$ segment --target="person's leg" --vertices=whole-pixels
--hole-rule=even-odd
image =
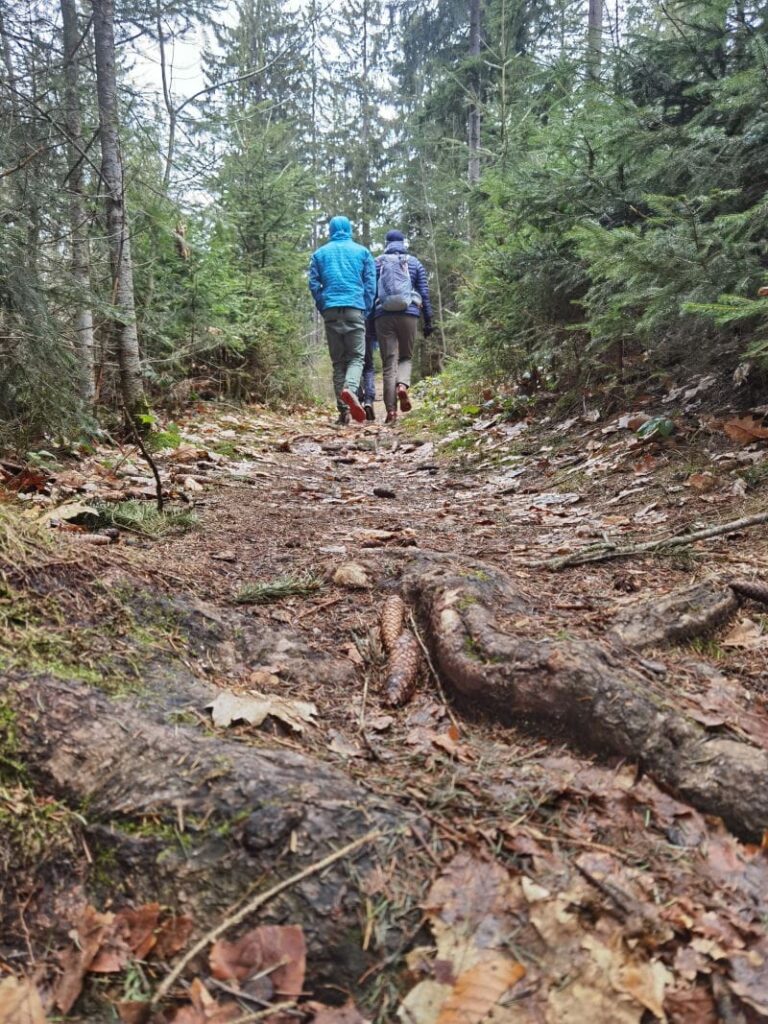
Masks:
[[[394,315],[384,315],[376,319],[376,332],[379,343],[383,369],[383,381],[384,401],[387,412],[392,414],[396,409],[396,397],[395,393],[398,355],[399,348],[396,323],[399,318]]]
[[[372,406],[375,401],[375,373],[373,355],[374,340],[366,334],[365,353],[365,357],[363,367],[363,396],[364,404]]]
[[[396,373],[396,394],[400,405],[400,409],[404,412],[410,411],[412,406],[408,393],[411,379],[413,352],[415,344],[418,318],[406,315],[399,318],[398,331],[398,361]]]
[[[355,395],[360,385],[363,369],[365,353],[365,329],[363,313],[361,311],[358,318],[349,312],[344,322],[345,337],[344,335],[345,365],[344,389]]]
[[[332,311],[328,311],[324,317],[326,336],[330,358],[332,363],[332,372],[333,386],[338,411],[344,414],[347,410],[346,405],[341,401],[340,393],[344,385],[346,367],[345,344],[344,335],[337,330],[338,323]]]

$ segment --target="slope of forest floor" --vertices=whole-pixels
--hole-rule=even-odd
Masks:
[[[186,736],[286,758],[294,770],[316,763],[331,789],[343,777],[370,800],[376,863],[351,861],[345,884],[356,899],[305,921],[300,905],[279,900],[246,920],[262,958],[218,937],[213,955],[194,959],[174,987],[160,1019],[186,1023],[246,1020],[341,1022],[584,1022],[749,1022],[768,1019],[768,863],[765,852],[657,786],[634,761],[586,756],[533,728],[498,722],[479,702],[446,694],[423,660],[414,697],[401,708],[382,700],[386,658],[378,622],[382,606],[426,555],[477,576],[479,564],[512,580],[526,607],[503,624],[516,638],[604,641],[621,609],[703,580],[759,579],[768,565],[768,529],[759,526],[658,554],[553,571],[540,563],[594,544],[637,542],[763,512],[768,453],[761,416],[671,417],[665,405],[600,421],[590,409],[564,423],[511,421],[488,400],[450,424],[422,408],[407,427],[332,428],[326,415],[310,410],[283,419],[264,410],[201,405],[178,422],[179,436],[155,457],[181,531],[152,539],[138,522],[113,516],[120,542],[96,547],[72,529],[49,529],[52,547],[36,531],[41,517],[89,524],[104,502],[152,502],[154,483],[135,451],[104,448],[44,469],[5,469],[21,494],[3,504],[4,632],[0,656],[12,689],[38,685],[96,717],[118,703]],[[212,860],[208,884],[185,871],[208,818],[163,817],[159,801],[130,807],[124,779],[119,814],[100,806],[96,781],[78,804],[56,748],[82,742],[88,724],[57,721],[51,751],[26,755],[22,699],[0,699],[0,821],[17,823],[0,842],[4,907],[0,967],[0,1020],[146,1020],[150,995],[193,941],[268,884],[268,872],[236,874],[218,904],[207,892],[221,868]],[[744,602],[729,620],[700,636],[642,650],[641,669],[706,729],[768,748],[767,619],[758,604]],[[268,857],[281,880],[332,852],[335,844],[311,833],[304,810],[281,818]],[[320,965],[324,919],[350,912],[356,949],[338,970]],[[123,884],[106,838],[121,830],[137,842],[130,885]],[[403,816],[404,854],[373,819],[381,810]],[[144,944],[126,923],[125,907],[148,914]],[[249,815],[239,811],[228,827],[242,846]],[[411,627],[428,650],[428,626],[413,607]],[[24,997],[27,1016],[3,1017],[3,1006]],[[53,707],[39,697],[39,731]],[[263,923],[291,927],[264,937]],[[175,848],[171,871],[155,873]]]

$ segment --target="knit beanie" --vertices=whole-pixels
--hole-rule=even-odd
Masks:
[[[405,238],[404,234],[398,230],[395,229],[388,231],[385,237],[385,241],[388,243],[395,242],[403,242]]]

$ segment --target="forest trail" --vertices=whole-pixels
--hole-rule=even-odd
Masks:
[[[550,572],[532,563],[609,534],[664,535],[701,518],[728,520],[752,509],[729,484],[700,491],[677,480],[692,453],[636,444],[625,432],[577,423],[549,433],[493,421],[446,439],[378,424],[337,430],[313,410],[286,419],[264,411],[202,407],[180,422],[182,444],[157,456],[167,490],[192,499],[200,524],[185,535],[153,541],[122,535],[123,543],[93,553],[110,588],[140,579],[176,616],[173,643],[182,656],[174,666],[144,652],[138,703],[155,730],[142,748],[142,720],[74,682],[51,683],[58,707],[19,741],[33,772],[69,804],[77,792],[95,818],[86,831],[90,862],[107,833],[132,821],[132,857],[117,859],[130,881],[94,880],[90,864],[80,864],[71,914],[97,891],[104,907],[155,899],[192,914],[197,934],[222,921],[258,878],[285,877],[374,828],[373,847],[327,898],[324,881],[250,920],[301,926],[307,935],[307,980],[259,994],[314,992],[326,1009],[275,1012],[271,1020],[450,1022],[694,1022],[768,1020],[765,991],[768,862],[761,847],[737,840],[722,824],[661,788],[598,734],[596,744],[551,716],[517,711],[518,682],[499,678],[489,703],[461,687],[461,649],[443,656],[431,633],[446,565],[466,590],[454,604],[469,622],[462,653],[492,673],[502,659],[482,652],[502,636],[551,648],[547,670],[522,669],[543,692],[561,660],[595,650],[633,601],[660,598],[708,577],[741,577],[768,563],[766,530],[708,542],[699,559],[683,554]],[[757,763],[768,746],[761,606],[734,607],[706,635],[633,653],[614,644],[611,679],[632,662],[634,677],[712,733],[745,744]],[[431,650],[451,703],[423,664],[414,697],[402,709],[382,701],[385,658],[378,626],[383,601],[404,591],[420,641]],[[173,793],[192,786],[174,766],[205,761],[238,758],[236,785],[203,773],[207,811]],[[192,973],[230,1010],[179,1008],[174,1021],[230,1020],[243,970],[223,992],[199,958]],[[20,918],[32,932],[67,903],[39,897],[39,877]],[[279,698],[264,721],[246,724],[253,707],[221,701],[216,726],[207,707],[217,695],[245,700]],[[167,817],[193,844],[162,873],[159,847],[168,863]],[[212,814],[220,842],[237,844],[237,854],[195,846]],[[493,586],[498,637],[477,613]],[[122,1007],[126,989],[120,979],[99,992]],[[352,562],[366,577],[350,585],[333,576]],[[150,963],[143,978],[150,992],[164,970]],[[356,937],[339,945],[333,920]],[[578,752],[580,740],[597,749],[597,761]],[[612,481],[595,489],[589,466]],[[246,987],[238,1013],[255,1012]],[[349,996],[361,1010],[331,1008]],[[15,713],[26,708],[22,679]],[[66,872],[45,879],[54,889]]]

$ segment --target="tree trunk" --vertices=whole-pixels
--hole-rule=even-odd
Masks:
[[[587,65],[588,77],[595,82],[599,79],[602,53],[603,7],[603,0],[588,0]]]
[[[93,16],[103,184],[105,191],[107,234],[113,278],[113,303],[119,314],[113,321],[112,328],[117,344],[121,390],[129,415],[141,411],[146,405],[141,374],[141,366],[135,310],[132,260],[125,206],[123,170],[118,128],[119,123],[114,32],[114,0],[93,0]]]
[[[269,920],[303,924],[317,977],[349,985],[386,949],[363,951],[365,877],[379,864],[403,863],[409,851],[409,813],[359,787],[337,769],[286,749],[270,749],[204,736],[200,730],[154,721],[148,712],[111,699],[88,685],[46,677],[8,674],[0,682],[0,747],[12,744],[14,762],[22,762],[26,780],[82,813],[88,821],[85,836],[93,866],[86,886],[89,898],[99,902],[108,896],[115,904],[155,900],[194,917],[198,934],[219,921],[255,887],[266,889],[374,829],[382,836],[336,865],[288,890],[264,911]],[[398,943],[395,932],[387,940]]]
[[[62,17],[65,64],[65,117],[69,143],[68,151],[71,168],[69,175],[69,207],[72,275],[77,291],[77,310],[75,318],[75,333],[80,379],[80,396],[87,405],[93,405],[95,395],[93,315],[90,300],[90,256],[87,220],[83,192],[82,160],[78,151],[82,149],[82,135],[79,93],[78,49],[80,41],[77,13],[76,0],[60,0]]]
[[[480,147],[481,125],[480,92],[480,69],[479,65],[481,48],[481,0],[470,0],[470,26],[469,53],[472,64],[470,80],[470,91],[471,97],[468,124],[468,146],[469,150],[468,179],[470,185],[478,184],[480,177]]]
[[[507,621],[527,613],[527,605],[506,578],[488,566],[472,566],[460,574],[442,559],[422,559],[407,572],[405,582],[425,621],[437,666],[445,682],[462,700],[493,714],[501,720],[602,755],[631,759],[663,786],[704,813],[719,814],[736,833],[755,840],[768,828],[768,751],[724,734],[710,733],[674,703],[675,694],[648,673],[629,665],[635,658],[627,648],[585,640],[519,639],[497,625],[496,615]]]

